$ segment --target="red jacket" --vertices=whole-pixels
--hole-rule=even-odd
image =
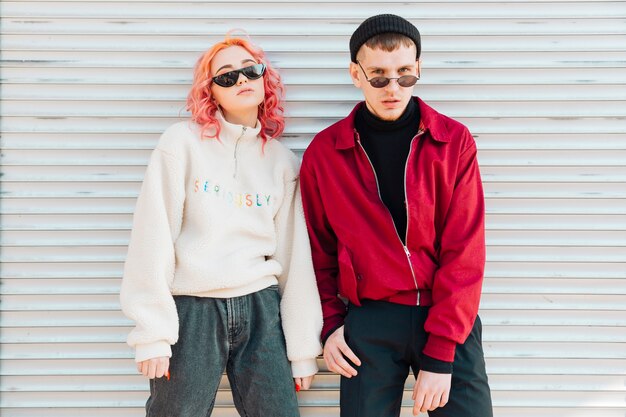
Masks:
[[[348,117],[325,129],[316,136],[304,154],[301,171],[301,189],[324,320],[322,336],[341,325],[346,312],[345,305],[339,295],[358,306],[363,299],[384,300],[401,304],[431,306],[425,327],[430,336],[422,353],[437,359],[450,362],[454,360],[456,344],[465,342],[477,316],[483,277],[485,257],[484,220],[484,200],[474,140],[467,128],[458,122],[437,112],[415,97],[420,107],[421,122],[418,134],[413,138],[405,172],[405,186],[408,222],[404,246],[397,233],[390,213],[380,198],[375,172],[360,142],[354,124],[355,112],[363,103],[358,104]]]

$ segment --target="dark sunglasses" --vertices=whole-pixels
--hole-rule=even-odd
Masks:
[[[239,78],[240,73],[246,77],[251,80],[255,80],[263,76],[266,68],[264,64],[254,64],[256,65],[249,66],[235,70],[231,71],[212,77],[213,82],[218,85],[226,88],[234,86],[237,82]]]
[[[364,70],[359,61],[357,63],[363,72],[367,81],[375,88],[382,88],[388,85],[390,81],[395,79],[401,87],[410,87],[414,86],[419,79],[419,76],[409,75],[405,75],[400,77],[392,78],[384,77],[380,76],[369,79],[368,80],[367,75]]]

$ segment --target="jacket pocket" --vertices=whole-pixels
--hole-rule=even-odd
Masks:
[[[346,298],[355,305],[360,306],[357,289],[357,276],[355,272],[350,251],[343,243],[338,242],[338,261],[339,267],[338,286],[339,294]]]

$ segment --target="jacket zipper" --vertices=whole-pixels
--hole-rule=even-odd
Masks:
[[[393,220],[393,217],[388,209],[382,200],[382,197],[380,193],[380,189],[377,175],[373,165],[359,138],[357,141],[359,145],[366,157],[372,169],[376,182],[378,195],[381,202],[389,214],[397,236],[404,250],[411,272],[416,290],[418,291],[417,306],[420,302],[420,295],[415,273],[410,258],[411,257],[410,252],[406,244],[408,237],[409,214],[408,201],[406,189],[406,177],[408,162],[412,149],[413,141],[424,132],[419,131],[415,137],[411,140],[409,154],[405,163],[404,185],[405,203],[407,214],[407,225],[405,237],[405,244],[403,243]]]
[[[409,250],[407,246],[408,244],[408,234],[410,218],[409,208],[409,204],[406,181],[408,168],[408,163],[412,150],[413,143],[416,138],[423,134],[423,130],[419,130],[415,136],[412,139],[410,143],[409,153],[406,160],[405,164],[404,179],[404,188],[405,204],[407,215],[407,222],[405,234],[405,243],[404,248],[409,264],[417,291],[417,305],[420,305],[421,298],[421,294],[418,287],[414,270],[410,259],[411,255]]]
[[[243,125],[241,135],[237,138],[234,151],[234,162],[235,164],[234,169],[233,178],[236,178],[238,162],[237,159],[237,150],[239,143],[241,139],[244,135],[247,129],[247,127]]]

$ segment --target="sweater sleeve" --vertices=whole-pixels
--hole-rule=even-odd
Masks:
[[[337,275],[339,270],[337,250],[338,246],[338,240],[328,221],[315,174],[308,167],[305,153],[300,173],[304,211],[309,234],[313,263],[323,311],[323,327],[321,337],[324,342],[337,329],[343,325],[346,314],[346,306],[338,295]]]
[[[293,377],[302,377],[314,375],[318,370],[316,358],[321,352],[320,335],[322,324],[322,312],[312,264],[309,241],[303,212],[298,179],[286,182],[283,201],[275,217],[275,222],[277,237],[277,248],[273,257],[282,265],[282,274],[278,277],[281,296],[281,304],[280,308],[283,329],[285,335],[288,357],[291,362]]]
[[[171,357],[171,347],[178,339],[178,318],[175,304],[169,289],[175,270],[175,258],[174,243],[180,231],[185,197],[184,182],[184,172],[178,161],[172,156],[157,148],[152,153],[136,205],[127,258],[125,263],[120,295],[121,305],[123,313],[137,324],[131,331],[127,340],[128,344],[135,348],[136,362],[163,356]]]
[[[449,362],[453,362],[457,344],[464,343],[472,329],[478,311],[483,279],[485,259],[484,206],[483,190],[476,156],[476,147],[470,135],[471,144],[460,156],[456,181],[451,202],[441,235],[440,248],[440,266],[435,275],[432,291],[433,303],[425,324],[425,330],[430,334],[423,353],[438,360]]]

